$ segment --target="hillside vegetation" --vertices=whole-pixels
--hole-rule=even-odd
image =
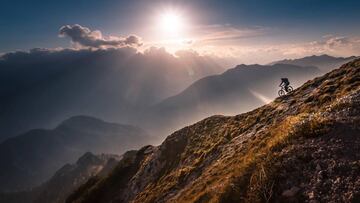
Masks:
[[[68,197],[67,202],[97,203],[106,202],[260,202],[360,202],[360,196],[360,98],[360,60],[355,60],[329,73],[308,82],[288,95],[278,98],[271,103],[250,112],[231,117],[213,116],[173,133],[159,147],[147,146],[134,153],[128,153],[119,163],[109,176],[91,179]]]

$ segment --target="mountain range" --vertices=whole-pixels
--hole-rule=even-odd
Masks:
[[[277,64],[289,64],[303,66],[313,66],[317,67],[324,73],[326,73],[340,66],[357,58],[359,58],[355,56],[345,57],[335,57],[324,54],[325,55],[318,55],[320,56],[315,55],[297,59],[287,59],[274,62],[270,63],[270,65]]]
[[[35,128],[52,128],[65,119],[75,115],[88,115],[121,123],[128,123],[129,118],[137,111],[157,102],[182,90],[196,80],[206,76],[222,72],[223,68],[210,58],[201,56],[191,52],[180,52],[176,57],[160,48],[152,48],[143,53],[138,52],[134,49],[128,47],[126,48],[93,50],[89,49],[74,50],[70,49],[58,50],[36,49],[26,52],[18,52],[3,54],[0,59],[0,141]]]
[[[6,193],[0,194],[0,202],[13,203],[44,203],[48,202],[55,203],[62,203],[71,192],[81,185],[95,176],[106,177],[116,165],[121,157],[114,155],[105,154],[95,155],[89,152],[87,152],[82,156],[73,164],[67,164],[62,167],[47,181],[41,185],[28,190],[18,192]],[[125,154],[131,154],[131,151],[130,151]]]
[[[238,109],[237,113],[246,111],[258,106],[268,100],[274,99],[279,78],[272,78],[272,82],[261,72],[269,72],[272,77],[279,77],[288,73],[285,66],[280,74],[265,70],[271,65],[264,65],[262,70],[259,65],[248,65],[248,68],[257,67],[258,74],[251,71],[245,71],[247,65],[241,65],[224,72],[224,68],[215,60],[210,57],[201,56],[194,52],[188,51],[177,52],[175,57],[162,49],[152,48],[143,53],[138,52],[134,49],[128,48],[96,50],[86,49],[76,50],[68,49],[60,50],[34,49],[28,52],[17,52],[4,54],[0,58],[0,130],[0,142],[6,139],[35,128],[53,128],[61,121],[75,115],[87,115],[120,123],[139,125],[152,133],[162,138],[171,130],[179,128],[189,123],[208,116],[212,113],[220,113],[233,114],[234,109]],[[272,63],[290,64],[305,67],[300,75],[309,75],[298,80],[292,79],[292,74],[288,75],[296,87],[317,74],[315,66],[325,71],[326,67],[334,67],[355,57],[340,58],[323,55],[293,60],[286,60]],[[235,83],[225,91],[213,87],[216,80],[226,79],[233,73],[238,76],[237,72],[242,72],[246,75],[230,80]],[[157,113],[164,113],[170,121],[170,126],[159,125]],[[257,83],[248,88],[242,82],[247,74],[254,74],[247,76]],[[174,108],[182,109],[187,111],[189,105],[194,105],[190,109],[201,114],[190,113],[180,114]],[[309,66],[313,66],[313,74],[309,74]],[[195,101],[188,101],[189,97],[193,97]],[[225,86],[226,81],[218,82]],[[203,87],[209,83],[210,87]],[[240,93],[247,94],[240,97]],[[210,101],[205,100],[211,96]],[[235,107],[231,111],[230,106]]]
[[[174,96],[168,98],[150,108],[148,113],[149,117],[145,117],[145,122],[137,124],[143,126],[147,129],[160,129],[164,130],[162,134],[169,133],[178,128],[192,123],[209,116],[218,114],[227,115],[233,115],[253,109],[269,102],[277,97],[277,92],[279,88],[280,78],[287,77],[291,81],[291,85],[296,88],[311,78],[320,75],[321,71],[317,68],[312,66],[305,67],[285,64],[265,65],[244,65],[244,64],[228,70],[221,74],[209,76],[201,79],[197,81],[180,93]],[[168,126],[166,128],[159,126]]]
[[[122,159],[109,176],[96,178],[81,186],[68,197],[66,202],[72,203],[141,202],[295,202],[358,202],[360,198],[360,169],[359,165],[360,155],[360,128],[360,60],[355,60],[339,68],[305,83],[294,91],[252,111],[234,116],[213,116],[179,130],[168,136],[160,146],[145,146],[133,154]]]
[[[309,63],[298,65],[275,63],[271,65],[239,65],[220,74],[210,74],[218,71],[219,67],[212,62],[193,54],[182,53],[182,58],[193,59],[191,63],[192,71],[198,70],[193,79],[176,78],[180,81],[189,80],[196,81],[179,93],[167,98],[171,91],[156,98],[151,99],[143,97],[135,100],[143,104],[129,102],[134,100],[127,100],[127,105],[115,99],[112,104],[107,102],[100,109],[96,107],[100,99],[104,101],[113,99],[109,93],[102,95],[106,89],[116,85],[112,82],[101,85],[100,89],[92,93],[94,97],[83,97],[75,94],[83,91],[87,94],[94,87],[92,83],[99,77],[99,66],[93,61],[86,61],[90,56],[97,60],[99,64],[103,64],[110,58],[121,57],[121,50],[110,50],[85,51],[72,55],[73,50],[51,53],[39,50],[32,53],[17,53],[6,55],[5,61],[0,61],[0,68],[4,63],[13,65],[0,70],[12,77],[2,81],[5,86],[0,89],[0,93],[8,97],[3,104],[11,104],[8,109],[0,109],[3,113],[4,125],[8,122],[13,124],[6,126],[7,129],[24,130],[35,123],[28,126],[20,125],[18,129],[13,127],[26,119],[22,120],[26,114],[30,120],[37,120],[39,111],[45,115],[41,118],[47,120],[61,114],[60,118],[65,115],[79,112],[79,107],[84,108],[80,112],[91,113],[103,111],[103,107],[109,109],[110,114],[125,118],[130,123],[150,131],[154,136],[150,136],[143,130],[137,127],[105,122],[99,119],[87,116],[76,116],[62,122],[51,130],[39,129],[31,130],[14,137],[7,139],[0,144],[0,161],[4,165],[0,170],[0,191],[21,191],[36,187],[48,180],[64,163],[72,163],[85,152],[121,154],[130,149],[135,149],[147,144],[157,144],[165,135],[174,131],[179,128],[215,114],[233,115],[253,109],[270,102],[275,98],[280,78],[288,77],[295,88],[301,86],[305,81],[321,74],[322,70]],[[325,61],[329,64],[339,63],[350,58],[338,58],[326,56],[314,56],[293,61],[310,61],[306,58],[313,58],[313,62]],[[150,55],[159,55],[160,61],[173,59],[160,49],[152,52],[134,57],[146,58]],[[121,67],[117,76],[112,69],[113,65],[109,65],[104,68],[111,80],[116,83],[116,78],[120,77],[123,70],[134,71]],[[15,74],[28,71],[34,64],[40,67],[28,78],[21,74],[17,80]],[[71,54],[71,60],[54,65],[54,61],[67,55]],[[61,112],[62,106],[67,103],[77,109]],[[22,112],[11,117],[7,120],[5,116],[9,113],[16,111]],[[54,103],[48,101],[50,94],[55,94],[54,101],[60,99]],[[210,73],[203,67],[205,63],[210,63]],[[15,61],[20,56],[24,58],[23,62]],[[140,89],[145,88],[150,84],[141,84]],[[84,82],[85,86],[77,85],[79,81]],[[74,98],[66,101],[59,97]],[[16,104],[18,98],[22,98],[20,104]],[[91,77],[83,81],[80,77]],[[49,60],[40,60],[43,56]],[[69,61],[75,62],[70,67]],[[104,98],[97,98],[99,93]],[[54,109],[60,113],[50,112]],[[52,67],[46,73],[47,67]],[[146,72],[142,77],[148,77]],[[129,108],[133,103],[135,108]],[[82,62],[89,65],[89,69]],[[39,126],[45,124],[40,121]],[[182,75],[181,71],[175,74]],[[28,60],[35,61],[30,64]],[[142,65],[138,69],[146,67]],[[136,70],[133,76],[140,70]],[[39,97],[33,95],[45,95]],[[90,86],[83,89],[86,85]]]
[[[86,152],[90,151],[94,153],[121,154],[128,150],[135,149],[151,142],[151,137],[143,130],[137,127],[106,122],[101,120],[86,116],[76,116],[64,121],[55,128],[50,130],[42,129],[35,129],[15,137],[9,139],[0,144],[0,161],[1,165],[0,172],[0,191],[18,191],[32,188],[46,181],[61,167],[65,164],[73,162]]]

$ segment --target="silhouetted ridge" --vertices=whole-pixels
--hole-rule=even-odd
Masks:
[[[317,67],[324,72],[327,72],[332,70],[338,67],[343,64],[351,61],[359,57],[354,56],[346,57],[335,57],[324,54],[325,55],[316,55],[308,56],[303,58],[295,59],[287,59],[270,63],[271,64],[291,64],[301,66],[313,66]]]
[[[94,125],[94,124],[98,125],[100,123],[105,123],[103,120],[96,118],[88,116],[84,116],[83,115],[79,116],[75,116],[68,119],[62,122],[59,126],[67,126],[72,127],[85,126],[90,127]]]
[[[76,164],[81,165],[98,164],[100,164],[102,160],[101,159],[90,152],[85,153],[82,157],[80,157],[76,163]]]
[[[278,86],[282,77],[287,77],[291,81],[291,85],[296,88],[301,85],[309,79],[321,74],[319,69],[315,67],[305,67],[293,65],[280,64],[272,65],[244,65],[244,64],[228,70],[221,74],[209,76],[196,81],[182,92],[166,99],[150,108],[148,114],[143,117],[143,121],[141,125],[151,129],[155,126],[160,126],[168,131],[175,130],[177,126],[185,126],[191,123],[215,114],[219,114],[232,115],[250,110],[258,107],[269,102],[277,96]]]
[[[48,130],[40,129],[31,130],[21,135],[9,139],[0,144],[0,162],[5,163],[0,169],[0,191],[17,191],[31,188],[40,184],[47,180],[57,170],[66,163],[71,163],[76,161],[76,159],[86,152],[90,151],[93,153],[101,153],[120,154],[124,152],[144,145],[151,141],[149,135],[143,130],[137,127],[113,123],[109,123],[99,119],[87,116],[76,116],[62,122],[57,128]],[[96,161],[97,157],[87,153],[78,161]]]

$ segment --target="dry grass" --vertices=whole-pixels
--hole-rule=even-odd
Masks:
[[[232,181],[231,187],[227,188],[222,195],[219,202],[269,202],[273,196],[273,190],[276,180],[274,174],[278,171],[274,171],[274,164],[277,163],[278,153],[280,151],[285,147],[289,145],[298,137],[305,137],[320,136],[327,132],[331,123],[331,122],[316,115],[306,114],[301,114],[301,115],[290,117],[283,121],[280,125],[276,127],[267,134],[253,141],[253,146],[246,154],[241,163],[238,164],[235,177]]]

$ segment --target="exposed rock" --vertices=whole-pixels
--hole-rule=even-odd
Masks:
[[[292,187],[290,188],[292,189],[285,190],[282,194],[282,196],[290,198],[288,197],[294,197],[300,190],[300,188],[295,186],[294,186]]]

